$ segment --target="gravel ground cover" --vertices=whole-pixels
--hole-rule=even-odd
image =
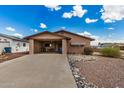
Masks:
[[[8,54],[0,55],[0,63],[4,62],[8,60],[9,60],[23,56],[29,53],[6,53]]]
[[[74,67],[78,68],[80,75],[79,73],[79,77],[81,75],[85,80],[86,84],[89,84],[90,83],[92,86],[85,86],[88,87],[98,87],[103,88],[101,87],[109,88],[113,88],[117,87],[122,88],[124,87],[124,60],[122,59],[117,58],[113,58],[98,56],[94,56],[78,55],[70,55],[68,56],[69,62],[73,63]],[[90,82],[88,83],[86,82]]]
[[[70,65],[71,71],[72,69],[72,73],[74,77],[78,88],[96,88],[97,86],[92,83],[88,82],[85,77],[81,74],[80,69],[78,66],[75,65],[82,60],[82,58],[87,60],[91,60],[89,59],[88,58],[83,56],[83,57],[79,55],[68,55],[68,60]],[[90,59],[95,59],[93,57]]]

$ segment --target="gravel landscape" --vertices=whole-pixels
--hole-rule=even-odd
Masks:
[[[14,59],[20,57],[21,57],[28,54],[29,53],[7,53],[3,55],[0,55],[0,63],[4,62],[8,60]]]
[[[78,87],[95,87],[104,88],[102,87],[109,88],[113,88],[117,87],[122,88],[124,87],[124,60],[122,59],[117,58],[113,58],[98,56],[94,56],[78,55],[68,55],[69,63],[71,63],[71,68],[74,76],[76,80],[77,81],[75,82],[80,81],[77,83]],[[77,68],[79,68],[75,70],[80,71],[75,76],[75,71],[74,69]],[[78,78],[80,77],[80,80],[77,80],[77,76]],[[83,79],[82,81],[81,79],[82,77]],[[73,70],[72,68],[73,67]],[[80,82],[82,83],[79,83]]]

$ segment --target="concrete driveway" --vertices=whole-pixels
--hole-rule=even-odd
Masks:
[[[31,87],[44,88],[59,87],[66,88],[70,88],[77,87],[71,71],[69,65],[67,61],[67,59],[66,55],[56,54],[37,54],[33,55],[28,55],[18,58],[5,62],[0,64],[0,87],[20,87],[27,88],[25,87],[33,88]]]

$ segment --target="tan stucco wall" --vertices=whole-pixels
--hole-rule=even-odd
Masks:
[[[68,46],[67,47],[67,52],[70,53],[75,53],[79,54],[83,53],[84,49],[84,47],[89,46],[90,46],[90,40],[86,38],[80,37],[69,33],[63,32],[64,33],[59,32],[58,34],[66,36],[71,38],[71,40],[67,42]],[[82,46],[73,46],[69,45],[73,42],[74,43],[78,43],[76,42],[80,43],[84,43],[86,45]]]
[[[34,54],[34,40],[33,39],[29,39],[29,54]]]
[[[84,46],[68,46],[68,53],[71,54],[82,54],[84,51]]]
[[[63,39],[62,42],[62,54],[67,54],[67,43],[66,39]]]
[[[41,51],[41,43],[38,41],[34,40],[34,53],[40,53]]]

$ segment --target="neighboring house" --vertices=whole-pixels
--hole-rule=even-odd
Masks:
[[[122,50],[124,50],[124,43],[99,43],[98,48],[102,48],[111,47],[118,47]]]
[[[90,43],[93,39],[92,38],[80,35],[70,32],[63,30],[59,30],[61,31],[53,32],[49,32],[47,31],[43,32],[33,35],[26,37],[24,38],[28,40],[29,40],[29,52],[30,54],[39,53],[60,53],[64,54],[71,53],[77,54],[75,53],[79,54],[83,53],[84,49],[83,51],[84,47],[89,46],[90,46]]]
[[[16,37],[3,34],[0,34],[0,54],[4,51],[5,51],[6,48],[10,48],[11,52],[11,53],[24,52],[29,51],[29,42],[28,44],[27,40],[21,39]]]
[[[102,48],[113,47],[113,43],[99,43],[97,47],[100,48]]]

